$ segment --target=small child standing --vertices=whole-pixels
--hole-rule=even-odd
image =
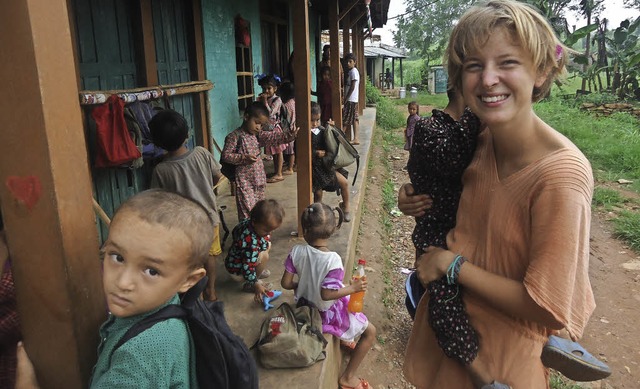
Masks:
[[[323,66],[320,71],[321,79],[318,83],[317,88],[317,92],[318,102],[322,111],[321,120],[322,123],[326,123],[333,118],[332,107],[332,91],[331,68],[328,66]]]
[[[263,126],[267,123],[269,116],[267,108],[261,102],[252,102],[245,110],[242,126],[227,135],[220,160],[235,165],[236,202],[239,222],[249,217],[251,210],[257,202],[265,198],[266,177],[263,163],[260,157],[260,146],[284,144],[294,140],[298,131],[298,127],[291,127],[288,132],[283,132],[278,125],[273,131],[262,131]]]
[[[213,188],[221,177],[220,165],[209,151],[198,145],[192,150],[187,149],[186,144],[188,137],[188,126],[184,117],[176,111],[168,109],[157,113],[148,124],[154,143],[168,152],[162,161],[154,169],[151,181],[151,188],[160,188],[177,193],[201,204],[207,211],[214,225],[212,232],[213,242],[209,251],[209,258],[206,265],[208,277],[208,284],[204,294],[206,299],[213,301],[218,300],[215,290],[216,268],[216,258],[222,252],[220,243],[219,232],[220,222],[215,194]]]
[[[289,82],[284,82],[280,88],[280,95],[284,105],[286,114],[287,115],[286,120],[290,127],[295,127],[296,114],[295,103],[295,92],[293,83]],[[295,140],[288,143],[283,151],[284,155],[288,156],[287,165],[287,169],[282,172],[283,175],[292,175],[294,171],[295,159]],[[285,118],[281,118],[281,122],[285,120]]]
[[[312,168],[312,188],[314,195],[314,202],[321,202],[323,197],[323,191],[339,191],[342,197],[342,201],[339,206],[344,213],[344,219],[347,223],[351,220],[350,213],[349,195],[348,171],[343,168],[336,169],[332,164],[326,151],[325,133],[326,129],[321,126],[321,112],[320,105],[315,102],[311,102],[311,128]]]
[[[262,304],[262,298],[271,289],[260,280],[270,276],[270,272],[266,267],[269,257],[271,242],[270,234],[281,226],[285,213],[283,208],[276,200],[268,199],[259,201],[250,212],[250,217],[240,222],[232,231],[232,243],[225,261],[225,266],[228,272],[233,275],[241,275],[244,279],[243,290],[250,293],[254,293],[254,300]]]
[[[345,57],[349,71],[345,85],[345,91],[343,104],[344,108],[343,113],[343,126],[346,137],[353,145],[359,145],[359,135],[358,131],[359,121],[358,113],[359,91],[360,74],[356,66],[355,56],[351,53],[348,53]],[[351,130],[351,129],[353,129],[353,136]]]
[[[262,92],[258,97],[258,101],[265,105],[268,111],[269,120],[265,131],[272,131],[277,127],[281,128],[280,117],[281,108],[283,103],[281,98],[276,94],[280,82],[280,78],[272,74],[268,74],[258,78],[258,83],[262,88]],[[275,172],[266,182],[271,183],[279,182],[285,179],[282,174],[283,164],[283,151],[286,147],[286,144],[272,144],[270,145],[265,145],[265,154],[273,156],[273,160]]]
[[[405,137],[405,141],[404,150],[410,151],[413,143],[413,139],[414,129],[416,124],[420,118],[419,113],[419,104],[415,101],[411,101],[408,105],[408,111],[409,115],[407,119],[407,124],[406,128],[404,132]]]
[[[376,335],[376,330],[363,313],[350,313],[347,308],[350,294],[368,289],[366,279],[354,279],[348,287],[343,285],[344,270],[340,256],[335,252],[328,250],[328,241],[331,236],[341,225],[341,211],[322,203],[313,203],[305,209],[301,217],[301,224],[306,244],[294,246],[285,261],[285,269],[281,282],[282,288],[295,291],[295,297],[299,305],[309,305],[319,309],[323,325],[323,333],[328,333],[340,338],[342,342],[350,343],[360,336],[345,370],[339,378],[339,388],[369,388],[367,380],[356,377],[357,369],[372,346]],[[340,215],[340,219],[336,221],[335,211]],[[293,280],[297,273],[298,281]]]

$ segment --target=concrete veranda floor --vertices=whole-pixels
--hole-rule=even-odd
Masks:
[[[240,336],[249,347],[254,344],[258,337],[261,324],[266,315],[262,307],[253,301],[253,294],[241,292],[242,283],[233,279],[224,268],[223,261],[230,243],[228,237],[223,253],[219,258],[217,270],[216,287],[218,297],[224,304],[227,321],[236,334]],[[376,114],[375,108],[366,108],[360,119],[360,145],[356,147],[360,154],[360,167],[355,185],[350,187],[352,220],[335,233],[331,239],[330,249],[337,252],[342,258],[346,271],[350,274],[354,259],[356,242],[364,193],[371,140]],[[292,245],[305,243],[303,238],[290,235],[297,230],[297,202],[296,179],[295,175],[286,177],[284,181],[267,185],[266,196],[278,200],[284,206],[286,215],[281,227],[272,234],[272,248],[268,268],[272,275],[264,281],[272,283],[274,289],[282,290],[280,282],[284,269],[283,264]],[[340,366],[341,357],[338,340],[326,338],[330,341],[327,347],[327,359],[308,368],[271,370],[260,367],[260,387],[264,389],[310,387],[325,388],[336,388]],[[238,221],[234,197],[230,195],[229,188],[222,185],[218,192],[219,205],[225,207],[224,216],[227,225],[231,231]],[[293,303],[293,291],[283,291],[283,295],[273,302],[276,306],[283,302]],[[337,206],[341,198],[332,193],[325,193],[323,201],[333,207]],[[355,164],[348,167],[350,174],[350,184],[356,168]]]

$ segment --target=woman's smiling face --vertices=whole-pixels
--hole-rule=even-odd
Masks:
[[[469,53],[464,59],[462,65],[462,89],[465,102],[478,117],[489,127],[512,123],[523,113],[531,110],[533,89],[540,86],[545,81],[544,77],[539,75],[533,63],[530,53],[526,52],[523,47],[514,42],[508,30],[504,28],[499,28],[488,39],[484,45]]]

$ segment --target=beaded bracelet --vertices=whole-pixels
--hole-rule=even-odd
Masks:
[[[460,269],[463,263],[467,261],[466,258],[460,255],[456,255],[456,256],[449,266],[446,273],[447,282],[449,285],[453,285],[457,284]]]

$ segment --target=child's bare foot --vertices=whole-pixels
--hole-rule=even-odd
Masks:
[[[292,175],[294,173],[293,169],[288,169],[283,171],[283,176],[288,175]]]
[[[280,176],[275,175],[273,176],[272,176],[265,182],[270,183],[274,183],[279,182],[284,180],[284,178],[281,174]]]

